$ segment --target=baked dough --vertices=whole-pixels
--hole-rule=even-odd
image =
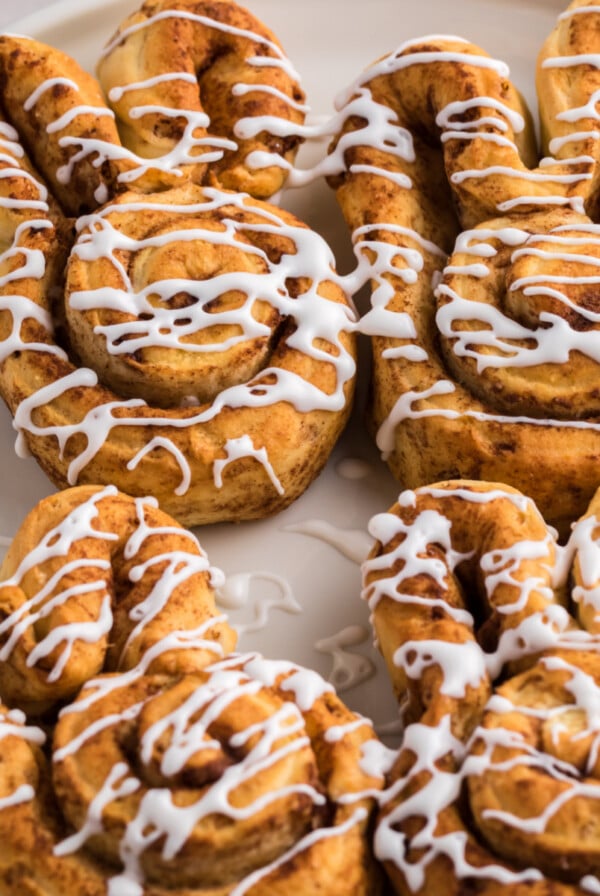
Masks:
[[[450,476],[505,481],[533,496],[547,519],[562,530],[584,509],[600,481],[600,440],[597,393],[597,307],[590,291],[597,282],[598,200],[598,129],[593,106],[600,78],[592,53],[599,49],[599,9],[577,0],[564,13],[543,48],[538,63],[538,89],[546,155],[539,163],[533,148],[531,122],[503,64],[466,41],[435,36],[409,41],[367,69],[347,91],[340,113],[344,124],[331,150],[330,169],[340,171],[331,180],[354,238],[356,252],[372,279],[372,307],[361,320],[361,329],[373,338],[373,393],[368,415],[382,454],[396,478],[410,488]]]
[[[454,480],[403,492],[389,512],[374,517],[369,528],[377,543],[363,567],[365,594],[373,615],[375,632],[403,708],[406,725],[375,837],[376,856],[384,862],[397,894],[465,893],[474,880],[481,896],[520,894],[578,896],[596,885],[600,864],[597,824],[598,800],[597,706],[600,697],[599,600],[600,491],[574,527],[569,544],[562,548],[530,498],[503,484]]]
[[[298,77],[273,33],[244,8],[229,0],[150,0],[125,19],[104,50],[97,68],[99,80],[116,115],[122,142],[138,158],[138,169],[126,175],[133,187],[148,190],[177,185],[182,176],[267,199],[281,188],[301,142],[306,108]]]
[[[157,508],[155,499],[135,499],[118,492],[115,487],[80,486],[44,498],[26,517],[12,542],[0,569],[0,697],[4,703],[35,714],[52,709],[76,695],[82,685],[102,671],[125,671],[141,665],[151,674],[196,671],[233,650],[237,637],[215,606],[215,587],[222,582],[222,573],[212,568],[194,536]]]

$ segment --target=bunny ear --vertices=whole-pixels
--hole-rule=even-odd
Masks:
[[[554,533],[548,529],[532,501],[508,486],[461,480],[444,482],[402,494],[390,512],[374,517],[369,530],[378,540],[363,568],[364,596],[371,609],[375,633],[399,699],[407,705],[408,720],[432,724],[450,714],[452,729],[460,738],[468,735],[489,696],[492,681],[503,671],[557,643],[558,635],[573,624],[554,591],[559,555]]]
[[[538,63],[538,88],[544,135],[549,154],[538,163],[532,120],[523,100],[509,78],[509,68],[477,46],[457,37],[433,35],[405,42],[392,53],[369,66],[340,98],[340,129],[330,151],[329,169],[343,210],[353,231],[367,223],[400,223],[415,228],[420,235],[446,247],[457,221],[467,229],[500,214],[563,207],[592,212],[598,205],[596,166],[599,138],[595,105],[600,85],[600,57],[595,41],[598,8],[574,3],[560,20],[541,51]],[[396,203],[405,209],[394,214]]]
[[[79,487],[46,498],[28,515],[14,538],[2,566],[0,642],[0,692],[4,701],[38,713],[74,695],[85,682],[102,670],[125,670],[141,664],[150,671],[199,669],[233,647],[236,636],[216,610],[212,585],[215,575],[195,538],[156,507],[156,501],[130,498],[111,488]]]
[[[68,216],[92,211],[116,191],[120,174],[127,165],[112,111],[107,106],[98,83],[67,54],[30,38],[7,34],[0,36],[0,74],[3,86],[3,101],[14,133],[7,148],[14,147],[21,163],[26,165],[26,153],[49,189],[54,200]],[[3,169],[5,165],[4,152],[6,145],[3,140]]]
[[[230,0],[215,3],[202,0],[162,0],[144,5],[124,21],[106,48],[98,66],[98,77],[115,112],[124,144],[139,157],[137,169],[126,176],[133,188],[152,190],[177,185],[183,173],[197,183],[205,182],[267,199],[281,188],[302,138],[304,117],[307,110],[298,78],[273,33],[247,11]]]

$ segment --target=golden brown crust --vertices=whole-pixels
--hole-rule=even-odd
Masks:
[[[350,891],[358,896],[374,896],[381,891],[381,880],[372,858],[368,832],[373,803],[370,793],[379,789],[383,781],[359,771],[363,745],[374,738],[372,729],[346,709],[328,687],[313,674],[288,664],[272,663],[259,657],[233,657],[198,674],[176,678],[161,676],[100,676],[62,716],[54,731],[52,788],[41,783],[49,776],[36,733],[19,730],[18,720],[2,716],[0,748],[12,747],[0,791],[16,804],[0,810],[0,880],[30,893],[37,886],[45,893],[72,892],[66,887],[78,885],[76,892],[94,896],[125,885],[146,896],[225,896],[234,892],[251,892],[253,896],[321,893],[333,896]],[[24,863],[21,857],[36,852],[36,862]],[[32,790],[20,791],[21,802],[15,795],[25,782]],[[302,676],[310,676],[305,691]]]
[[[32,452],[56,485],[112,482],[128,494],[156,496],[163,507],[188,524],[262,517],[277,512],[299,496],[320,471],[346,421],[351,406],[354,372],[353,314],[331,268],[326,244],[290,214],[239,195],[188,186],[156,195],[124,194],[95,216],[80,222],[80,234],[67,271],[66,318],[75,321],[72,356],[83,355],[79,367],[58,347],[47,323],[52,312],[49,284],[39,278],[25,281],[33,305],[21,309],[12,298],[0,323],[7,353],[0,367],[0,388]],[[19,238],[27,249],[37,241],[49,259],[57,242],[50,228],[41,232],[24,231]],[[127,385],[123,396],[109,390],[110,383]],[[193,332],[180,338],[181,322]],[[107,328],[98,335],[92,331],[99,322]],[[15,329],[21,314],[26,316],[22,327]],[[15,286],[8,284],[3,291],[12,294]]]
[[[501,484],[459,480],[438,483],[402,494],[390,512],[374,519],[371,530],[379,540],[364,568],[366,596],[373,612],[376,634],[398,694],[405,704],[407,725],[376,835],[376,849],[399,894],[466,893],[472,884],[481,895],[576,896],[593,886],[600,869],[596,819],[598,810],[596,705],[600,691],[600,666],[598,650],[597,564],[599,492],[587,512],[574,526],[570,546],[560,549],[531,500]],[[569,560],[573,565],[572,605],[588,629],[580,628],[565,608]]]
[[[141,159],[172,158],[168,166],[150,167],[135,184],[150,190],[178,184],[175,169],[179,167],[196,183],[206,182],[229,189],[243,191],[265,200],[279,190],[301,141],[300,134],[304,119],[303,92],[273,33],[245,9],[230,0],[151,0],[123,21],[98,64],[98,77],[116,114],[123,143]],[[264,168],[258,154],[271,154],[271,163]]]
[[[193,536],[156,507],[152,499],[140,500],[118,493],[116,489],[82,486],[53,495],[41,501],[24,520],[10,547],[1,568],[0,603],[0,693],[4,702],[37,713],[72,697],[91,678],[101,671],[128,670],[142,662],[153,672],[191,671],[202,667],[233,648],[236,636],[216,610],[212,574],[207,560]]]

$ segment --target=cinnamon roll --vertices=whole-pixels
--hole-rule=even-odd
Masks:
[[[593,295],[597,281],[598,129],[594,101],[600,85],[598,70],[600,15],[597,7],[574,0],[541,51],[538,67],[538,88],[546,154],[539,164],[533,150],[531,121],[504,65],[466,41],[434,36],[408,42],[366,70],[344,96],[340,112],[343,125],[330,155],[331,180],[354,237],[357,253],[372,282],[372,305],[360,325],[373,339],[373,398],[370,416],[380,449],[397,479],[411,487],[454,476],[505,481],[533,496],[548,520],[562,528],[583,511],[599,482],[600,426],[594,388],[596,353],[593,345],[598,313]]]
[[[139,166],[128,177],[150,189],[176,185],[182,173],[194,181],[248,193],[266,200],[281,188],[301,140],[306,108],[298,77],[273,33],[245,9],[230,0],[149,0],[124,20],[104,50],[98,66],[98,76],[116,116],[122,142],[139,160]]]
[[[37,714],[72,697],[92,677],[101,671],[129,670],[142,662],[146,671],[168,673],[194,671],[233,650],[236,635],[216,609],[213,589],[221,580],[221,574],[212,568],[194,536],[157,508],[154,498],[134,499],[109,486],[102,488],[82,486],[44,498],[28,515],[15,536],[0,569],[0,693],[3,703]]]
[[[369,722],[348,711],[318,675],[287,663],[266,660],[257,655],[231,656],[193,675],[176,677],[142,674],[139,669],[123,675],[101,675],[88,684],[74,703],[63,710],[49,741],[51,760],[40,749],[42,730],[25,726],[19,714],[5,712],[0,723],[0,882],[14,892],[129,893],[139,895],[229,896],[352,892],[372,896],[381,892],[381,879],[371,854],[369,824],[381,779],[360,767],[375,740]]]
[[[258,518],[279,511],[302,493],[322,468],[349,415],[355,371],[354,316],[333,265],[332,253],[322,239],[290,214],[246,196],[190,184],[158,194],[125,193],[78,223],[78,236],[68,259],[64,297],[59,298],[40,260],[51,259],[58,240],[48,224],[17,228],[5,258],[14,269],[0,281],[4,313],[0,319],[0,392],[13,413],[21,448],[28,447],[55,484],[112,483],[129,495],[155,494],[161,506],[187,524]]]
[[[364,566],[364,595],[372,609],[375,631],[402,705],[406,724],[401,748],[392,770],[375,839],[376,855],[384,862],[398,894],[464,893],[574,896],[600,888],[597,830],[598,799],[598,702],[600,695],[600,660],[598,584],[600,580],[600,491],[593,499],[586,514],[574,525],[568,545],[561,546],[531,500],[508,486],[457,479],[402,493],[393,509],[372,519],[371,532],[378,541]]]

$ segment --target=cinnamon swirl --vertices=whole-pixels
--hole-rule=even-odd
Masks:
[[[600,885],[596,820],[600,795],[597,779],[598,701],[600,695],[599,588],[600,492],[595,496],[586,514],[574,525],[569,545],[562,547],[529,498],[502,484],[457,480],[403,492],[390,512],[374,517],[370,529],[378,541],[364,568],[364,594],[372,609],[376,634],[404,709],[406,728],[375,838],[376,849],[399,894],[464,893],[470,890],[483,894],[559,894],[565,896],[594,892]]]
[[[71,892],[97,894],[229,896],[352,892],[372,896],[381,892],[380,876],[371,855],[369,821],[382,779],[360,769],[365,751],[376,742],[369,722],[348,711],[318,675],[287,663],[266,660],[257,655],[231,656],[194,675],[175,677],[141,674],[139,669],[125,675],[101,675],[84,688],[77,700],[63,711],[51,738],[51,766],[40,750],[42,731],[25,725],[17,713],[4,713],[0,723],[1,778],[0,789],[0,880],[6,892]]]
[[[595,396],[597,304],[593,294],[597,280],[598,131],[595,98],[599,88],[600,11],[581,0],[574,0],[541,51],[538,67],[538,90],[547,155],[540,162],[532,150],[532,124],[504,65],[465,40],[435,36],[409,41],[365,71],[344,96],[340,114],[343,124],[329,159],[333,185],[355,239],[356,251],[372,277],[372,304],[360,327],[374,339],[372,421],[382,455],[399,481],[412,487],[443,478],[462,476],[507,482],[533,496],[547,519],[562,528],[584,510],[600,480],[598,407]]]

